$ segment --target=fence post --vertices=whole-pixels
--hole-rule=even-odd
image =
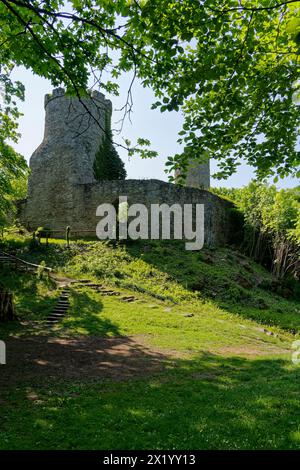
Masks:
[[[4,341],[0,340],[0,365],[5,365],[6,363],[6,345]]]
[[[71,229],[70,226],[67,226],[66,229],[66,236],[67,246],[69,249],[70,245],[70,233]]]

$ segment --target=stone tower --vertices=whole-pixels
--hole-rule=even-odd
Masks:
[[[205,162],[199,163],[198,161],[190,160],[187,171],[185,183],[185,186],[190,187],[202,189],[206,189],[206,190],[210,188],[210,162],[208,157]],[[180,170],[175,171],[175,180],[180,176]]]
[[[31,171],[28,190],[28,200],[26,208],[26,214],[29,226],[36,227],[38,219],[38,225],[57,226],[57,220],[63,228],[70,222],[68,219],[73,210],[74,204],[74,185],[91,183],[95,182],[93,171],[93,163],[104,134],[106,112],[111,115],[112,109],[111,101],[105,99],[104,95],[98,92],[92,92],[90,97],[81,98],[66,96],[64,89],[59,88],[45,96],[45,127],[43,141],[33,154],[30,160],[30,167]]]

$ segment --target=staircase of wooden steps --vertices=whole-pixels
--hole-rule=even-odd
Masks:
[[[52,312],[48,316],[46,321],[47,325],[51,327],[56,324],[63,319],[66,315],[70,306],[69,297],[71,292],[69,287],[65,287],[62,291],[57,303]],[[89,281],[82,281],[71,281],[70,283],[76,290],[80,290],[82,288],[87,287],[97,291],[103,295],[113,296],[119,296],[122,294],[116,291],[107,289],[100,284],[96,284]],[[119,300],[126,302],[133,302],[139,300],[133,296],[122,296]]]
[[[103,295],[110,296],[121,296],[121,293],[117,291],[109,289],[100,284],[96,284],[87,280],[80,280],[73,282],[74,287],[75,285],[78,289],[82,288],[87,287],[92,289],[95,290]],[[126,302],[133,302],[137,300],[139,300],[134,296],[123,296],[119,299]]]
[[[69,298],[70,292],[69,288],[64,288],[66,289],[63,289],[57,303],[52,312],[51,312],[47,318],[46,322],[48,326],[51,326],[59,322],[66,315],[70,305]]]
[[[52,326],[56,324],[65,317],[70,306],[69,298],[70,294],[70,290],[69,285],[79,290],[86,287],[90,288],[105,296],[120,296],[120,300],[124,302],[134,302],[138,299],[134,296],[121,296],[121,293],[112,289],[107,288],[101,284],[97,284],[87,279],[77,280],[72,279],[68,280],[66,277],[65,281],[65,285],[63,289],[56,305],[52,311],[48,316],[46,322],[47,326]],[[52,278],[57,281],[53,272],[52,268],[31,263],[19,258],[12,254],[0,250],[0,266],[7,266],[22,272],[36,274],[40,268],[41,269],[49,274],[53,273]]]

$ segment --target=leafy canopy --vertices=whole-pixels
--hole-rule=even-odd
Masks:
[[[17,185],[16,181],[19,177],[23,181],[26,173],[27,165],[23,157],[16,152],[8,142],[17,142],[18,137],[17,128],[17,120],[20,114],[17,109],[16,102],[12,99],[12,95],[21,98],[23,95],[23,86],[19,83],[13,84],[9,78],[8,73],[8,68],[4,68],[4,72],[1,66],[0,73],[0,226],[4,225],[7,213],[12,209],[12,198],[20,196],[17,190]],[[1,48],[0,53],[1,56]]]
[[[185,166],[190,157],[201,159],[201,155],[209,155],[219,161],[219,176],[227,176],[236,170],[241,158],[254,167],[259,177],[273,176],[299,175],[299,152],[296,145],[299,132],[299,113],[297,105],[299,90],[300,2],[293,0],[187,0],[178,1],[170,0],[71,0],[67,3],[61,0],[0,0],[1,84],[6,87],[6,99],[9,109],[7,113],[1,107],[1,123],[2,142],[14,135],[17,112],[10,104],[11,96],[22,96],[21,84],[12,84],[9,78],[11,68],[16,64],[30,68],[34,73],[49,79],[55,86],[63,83],[71,93],[80,96],[88,87],[89,77],[93,77],[96,86],[110,93],[118,94],[118,82],[123,72],[132,72],[132,81],[124,107],[124,116],[132,110],[131,88],[135,78],[139,77],[145,87],[151,87],[158,98],[153,107],[162,111],[183,110],[184,124],[179,137],[184,149],[180,154],[170,156],[167,164],[169,171]],[[139,152],[142,157],[156,154],[147,149],[148,141],[140,138],[139,147],[132,148],[130,142],[124,141],[130,153]],[[2,145],[1,153],[9,154],[8,149]]]

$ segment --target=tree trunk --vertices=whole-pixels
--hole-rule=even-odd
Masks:
[[[1,290],[0,293],[0,323],[15,319],[16,318],[14,306],[13,301],[13,294],[7,291]]]

